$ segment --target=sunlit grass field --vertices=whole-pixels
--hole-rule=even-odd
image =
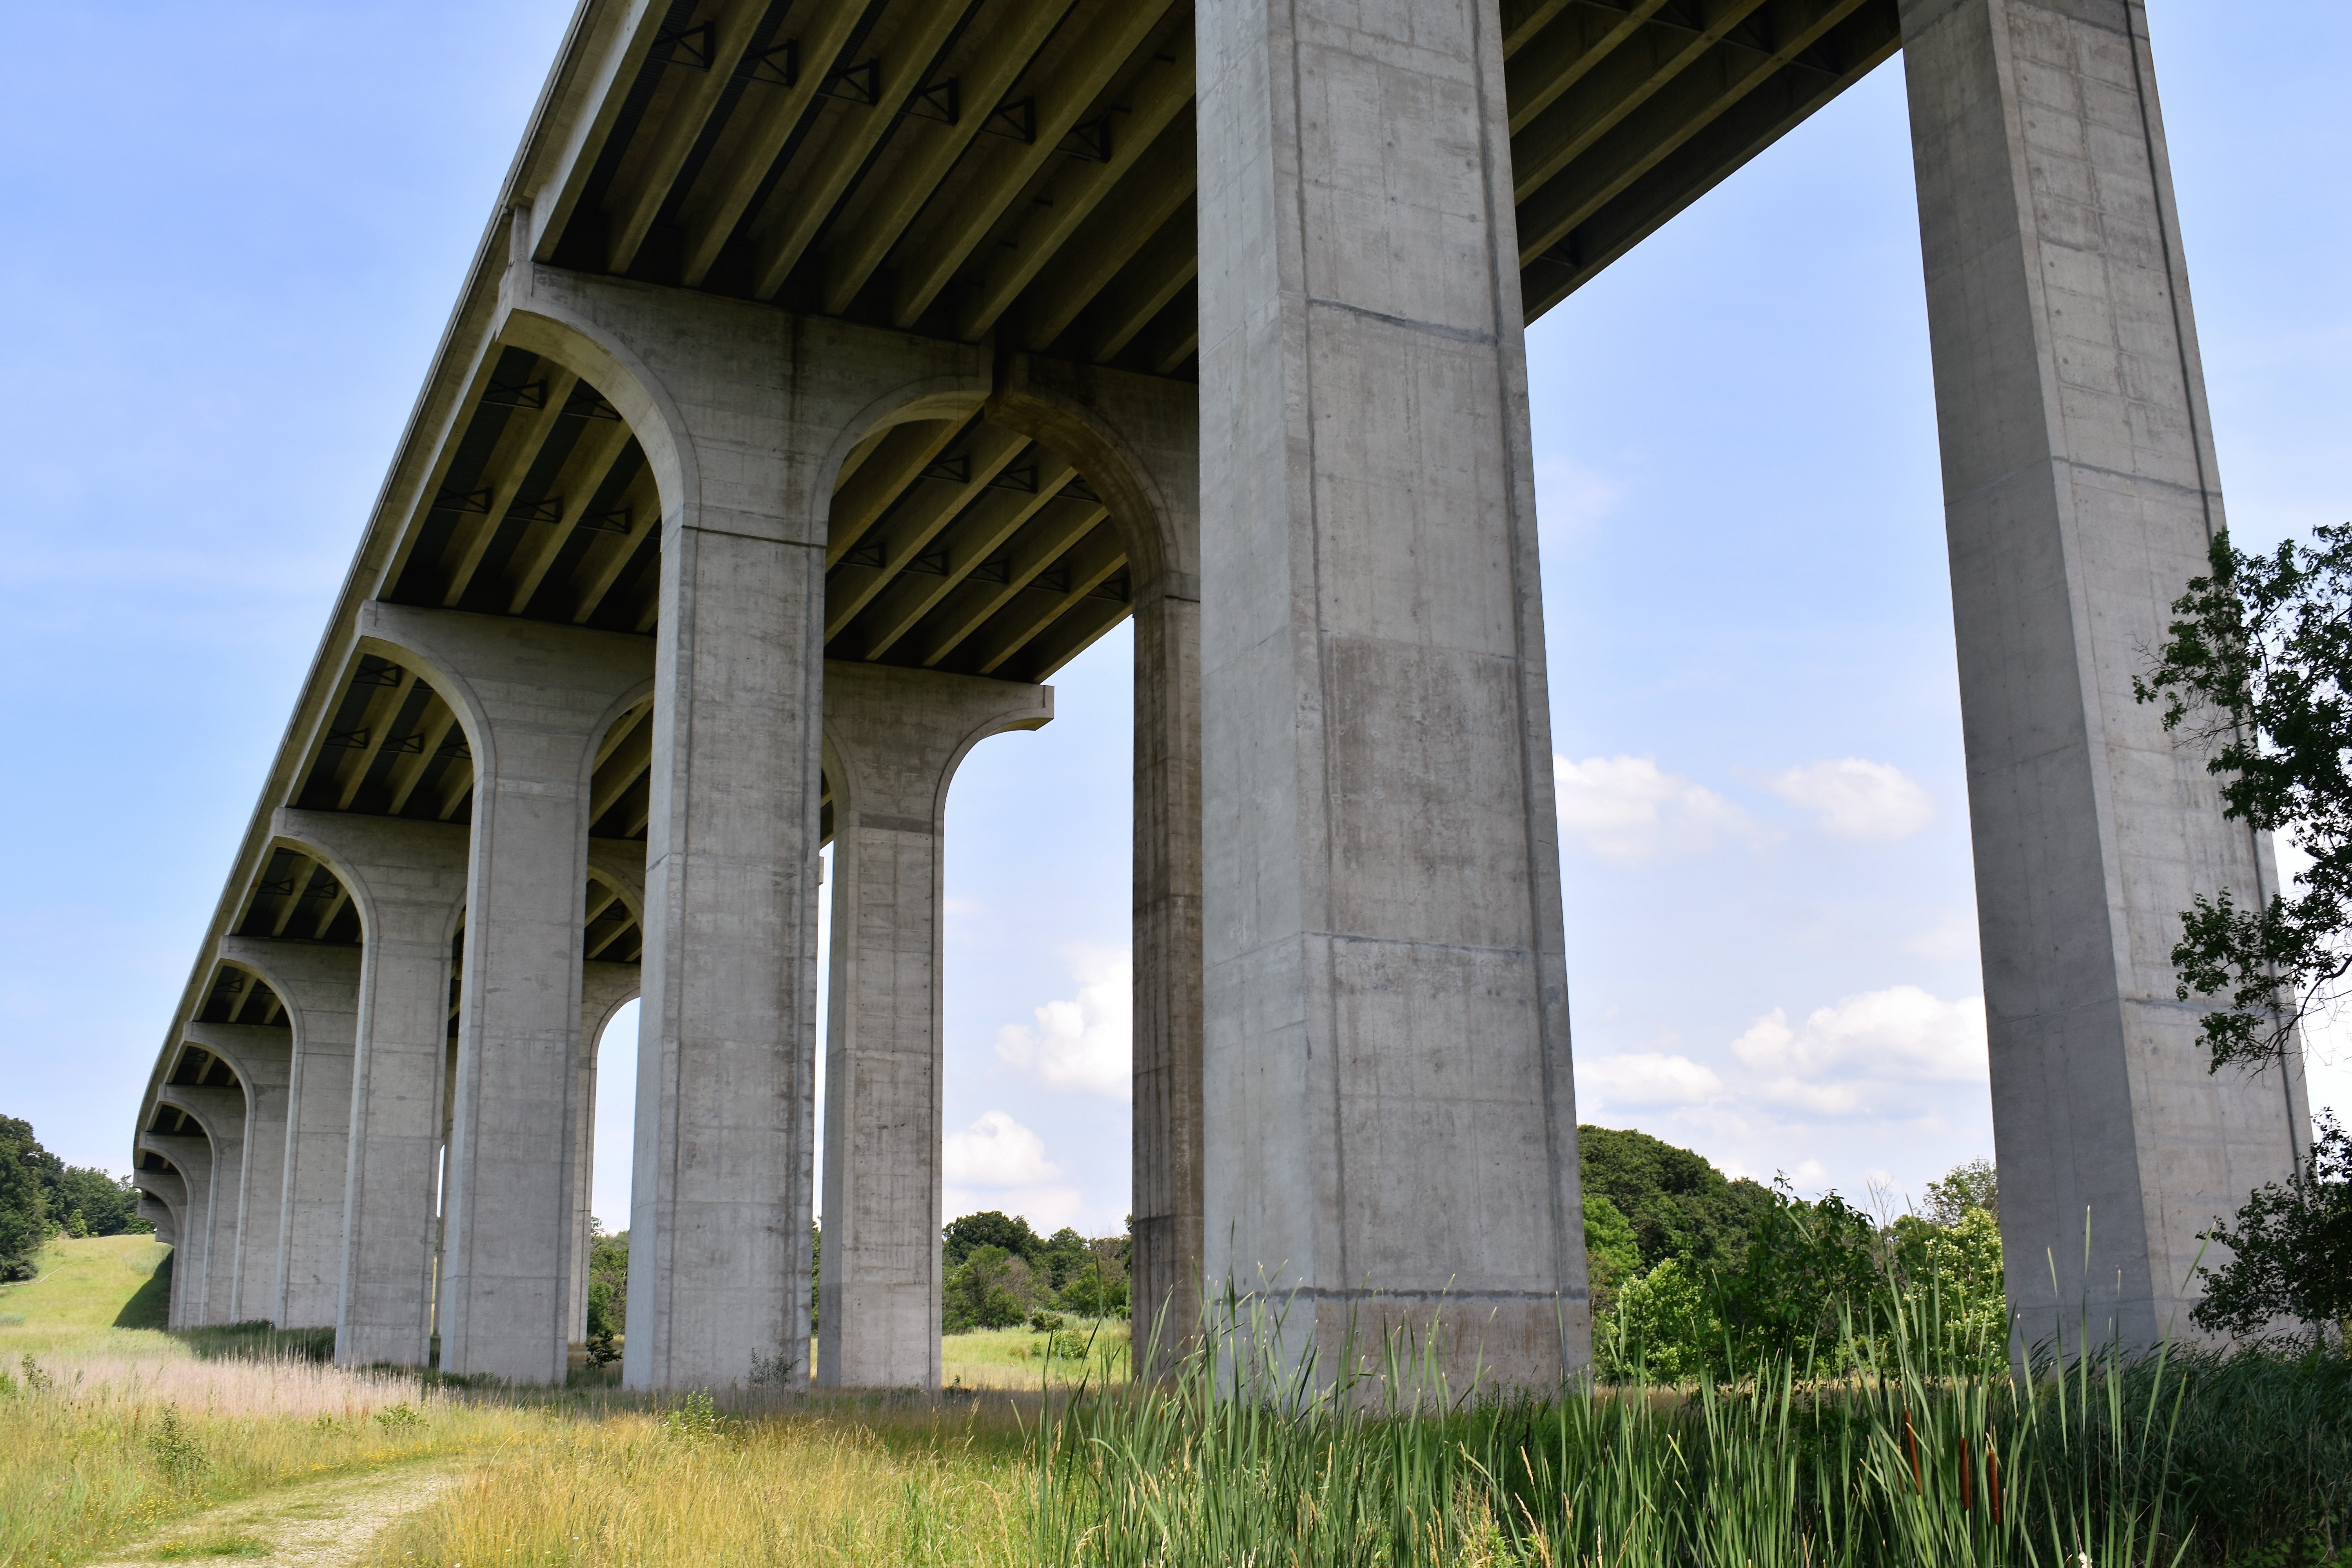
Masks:
[[[160,1533],[201,1540],[216,1505],[322,1477],[456,1470],[461,1479],[436,1498],[424,1492],[366,1549],[368,1564],[631,1564],[653,1568],[855,1563],[1542,1568],[1943,1568],[2345,1567],[2352,1528],[2352,1364],[2336,1352],[2079,1360],[2032,1384],[1922,1363],[1934,1324],[1894,1325],[1830,1380],[1782,1359],[1723,1387],[1567,1389],[1555,1400],[1496,1399],[1446,1386],[1405,1342],[1376,1342],[1357,1381],[1249,1363],[1240,1348],[1270,1342],[1264,1322],[1228,1316],[1218,1351],[1171,1386],[1126,1382],[1122,1325],[1099,1325],[1083,1387],[1070,1384],[1027,1329],[949,1337],[943,1394],[626,1394],[605,1387],[511,1391],[324,1366],[317,1337],[219,1329],[179,1336],[142,1327],[160,1299],[152,1241],[119,1238],[56,1247],[39,1280],[0,1291],[0,1564],[74,1563],[128,1543],[152,1559]]]
[[[1084,1380],[1095,1385],[1124,1383],[1129,1379],[1129,1325],[1122,1320],[1091,1320],[1069,1317],[1057,1345],[1052,1336],[1024,1327],[948,1334],[942,1337],[942,1384],[950,1389],[1013,1388],[1036,1390],[1045,1385],[1049,1372],[1052,1386],[1060,1387]]]

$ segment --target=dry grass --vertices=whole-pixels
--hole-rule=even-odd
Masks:
[[[1028,1466],[1020,1457],[1020,1436],[1007,1416],[924,1411],[862,1414],[852,1419],[803,1415],[725,1417],[692,1402],[666,1415],[622,1411],[577,1424],[502,1458],[381,1538],[367,1561],[379,1565],[426,1563],[656,1565],[994,1564],[1029,1562]]]
[[[204,1360],[190,1341],[210,1350],[236,1343],[236,1335],[185,1336],[106,1326],[137,1315],[163,1249],[146,1237],[61,1242],[49,1252],[41,1279],[9,1289],[0,1305],[15,1321],[0,1323],[0,1566],[70,1560],[148,1533],[162,1523],[272,1486],[498,1445],[550,1428],[544,1415],[457,1402],[422,1391],[415,1379],[341,1370],[302,1358],[236,1356]]]

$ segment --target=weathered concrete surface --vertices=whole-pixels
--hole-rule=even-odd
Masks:
[[[173,1329],[197,1326],[210,1321],[204,1313],[208,1276],[209,1205],[213,1163],[210,1143],[203,1137],[144,1132],[137,1139],[138,1149],[162,1155],[178,1174],[182,1189],[176,1211],[181,1239],[175,1255],[167,1322]]]
[[[220,962],[258,975],[286,1005],[292,1037],[276,1272],[278,1294],[267,1316],[280,1328],[325,1328],[335,1324],[341,1287],[344,1217],[351,1147],[352,1059],[357,1034],[362,954],[359,948],[231,934],[220,942]]]
[[[824,1120],[824,1236],[817,1376],[825,1386],[938,1388],[940,1377],[943,988],[942,854],[949,789],[960,763],[981,740],[1009,731],[1039,729],[1053,717],[1050,687],[835,661],[824,667],[824,759],[834,799],[834,891]]]
[[[186,1086],[166,1082],[157,1089],[157,1104],[184,1111],[197,1122],[209,1147],[210,1167],[204,1218],[203,1279],[190,1302],[191,1324],[224,1324],[236,1321],[234,1314],[238,1259],[237,1231],[245,1160],[245,1100],[237,1088]]]
[[[244,1145],[236,1228],[236,1264],[228,1321],[274,1321],[279,1300],[280,1233],[287,1159],[288,1087],[291,1070],[292,1032],[289,1027],[198,1023],[184,1025],[184,1038],[226,1062],[244,1089]]]
[[[2195,1038],[2201,1005],[2177,1002],[2169,953],[2194,894],[2228,888],[2251,905],[2274,886],[2267,847],[2224,818],[2200,746],[2168,734],[2130,690],[2223,516],[2142,5],[2136,0],[1905,0],[1903,18],[1946,492],[2010,1293],[2029,1343],[2089,1313],[2091,1332],[2144,1344],[2187,1324],[2198,1231],[2262,1182],[2284,1178],[2308,1125],[2299,1071],[2210,1076]]]
[[[592,775],[598,744],[619,716],[643,698],[654,674],[650,639],[499,616],[372,603],[361,612],[361,648],[417,668],[462,717],[475,769],[458,1016],[459,1039],[447,1163],[437,1324],[442,1370],[531,1383],[561,1382],[565,1374],[575,1212],[574,1172],[583,890],[587,876]]]
[[[578,1079],[572,1190],[573,1219],[566,1316],[568,1336],[574,1344],[586,1341],[587,1321],[596,1095],[604,1030],[621,1007],[639,994],[640,971],[638,964],[590,962],[583,965],[577,1076]]]
[[[360,910],[364,934],[351,1097],[335,1355],[339,1365],[425,1365],[428,1359],[451,958],[467,887],[467,832],[460,826],[390,818],[280,808],[273,822],[278,838],[327,863]]]
[[[500,335],[584,374],[628,419],[658,480],[663,510],[632,1239],[625,1381],[629,1387],[727,1386],[788,1366],[787,1383],[804,1382],[807,1342],[824,576],[834,475],[856,441],[882,424],[971,411],[989,387],[985,353],[625,282],[587,278],[531,262],[520,247],[502,285]]]
[[[1303,1355],[1310,1322],[1327,1379],[1350,1321],[1362,1335],[1443,1313],[1445,1363],[1458,1381],[1476,1363],[1503,1384],[1549,1389],[1586,1357],[1589,1335],[1521,319],[1501,47],[1495,9],[1470,0],[1379,10],[1328,1],[1204,0],[1199,10],[1205,1202],[1208,1278],[1292,1299],[1282,1352]]]
[[[1131,1277],[1139,1354],[1158,1344],[1162,1367],[1171,1364],[1198,1321],[1202,1255],[1200,607],[1199,528],[1200,403],[1194,390],[1167,381],[1016,356],[1001,367],[988,417],[1074,457],[1108,503],[1127,541],[1134,618],[1132,1115]]]

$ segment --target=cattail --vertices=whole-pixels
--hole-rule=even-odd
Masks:
[[[1987,1452],[1987,1486],[1991,1521],[1997,1526],[2001,1523],[2001,1498],[1997,1455],[1988,1433]]]
[[[1972,1511],[1973,1500],[1969,1447],[1964,1436],[1959,1444],[1959,1476],[1961,1500],[1964,1512]]]
[[[1921,1461],[1911,1413],[1906,1409],[1904,1414],[1904,1428],[1905,1450],[1914,1474],[1915,1493],[1923,1493],[1924,1486]]]

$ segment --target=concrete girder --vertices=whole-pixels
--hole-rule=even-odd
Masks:
[[[893,428],[867,455],[853,477],[835,491],[829,509],[826,568],[835,568],[926,469],[965,433],[977,409],[977,400],[960,418],[908,422]]]
[[[1083,244],[1061,243],[1047,258],[1032,257],[1023,265],[1002,263],[989,292],[971,306],[966,330],[971,336],[989,330],[1014,299],[1026,292],[1035,300],[1019,323],[1020,338],[1033,350],[1045,351],[1192,198],[1198,164],[1193,149],[1197,135],[1188,90],[1177,114],[1145,152],[1120,174],[1133,176],[1097,195]],[[1181,280],[1167,289],[1170,298]]]
[[[1507,22],[1505,42],[1510,130],[1515,136],[1540,113],[1583,79],[1595,65],[1612,57],[1663,9],[1667,0],[1634,0],[1622,10],[1601,13],[1582,5],[1552,4],[1539,18],[1531,18],[1524,37],[1515,44]],[[1551,20],[1564,11],[1561,26],[1550,26]]]
[[[800,178],[772,195],[751,229],[755,252],[751,293],[760,299],[772,298],[806,254],[824,225],[882,142],[927,87],[940,54],[950,43],[969,11],[969,0],[911,0],[883,14],[881,25],[858,46],[868,80],[877,85],[878,101],[831,110],[832,127],[810,134],[796,165]]]
[[[835,800],[833,932],[824,1115],[824,1215],[818,1366],[826,1386],[939,1388],[941,1296],[942,846],[949,786],[964,755],[989,735],[1040,728],[1052,719],[1051,689],[835,660],[824,668],[825,772]]]
[[[1069,11],[1071,0],[1045,0],[1041,3],[1011,6],[1012,15],[989,31],[980,51],[964,68],[961,79],[969,106],[955,127],[913,126],[928,140],[890,168],[827,246],[824,305],[827,314],[844,314],[995,111],[1010,99],[1019,79]]]
[[[610,271],[625,275],[667,201],[673,185],[715,112],[721,107],[753,41],[769,0],[718,0],[698,24],[706,27],[699,71],[672,68],[664,80],[673,92],[655,132],[617,172],[604,200],[609,235],[606,266]]]
[[[891,319],[895,327],[912,328],[1052,158],[1086,113],[1150,43],[1172,8],[1173,0],[1135,0],[1102,7],[1089,17],[1052,75],[1039,83],[1032,109],[1034,122],[1029,142],[1002,142],[980,150],[960,188],[931,205],[894,254],[901,258]]]
[[[184,1039],[226,1062],[242,1088],[244,1150],[238,1185],[239,1199],[236,1227],[236,1268],[228,1315],[232,1321],[277,1321],[280,1299],[278,1275],[288,1149],[289,1086],[292,1071],[293,1031],[288,1026],[255,1026],[194,1021],[183,1026]]]
[[[828,572],[824,637],[830,645],[893,579],[893,568],[901,568],[925,550],[1031,446],[1025,437],[982,424],[973,427],[961,452],[961,478],[929,479],[917,496],[912,482],[861,543],[878,556],[881,566],[862,566],[845,558]]]

